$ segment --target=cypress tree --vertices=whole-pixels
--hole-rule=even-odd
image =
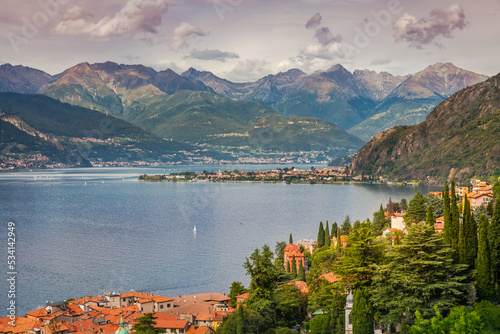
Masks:
[[[459,215],[458,211],[457,200],[455,192],[455,183],[453,179],[451,182],[450,212],[450,232],[451,248],[455,251],[454,258],[455,261],[458,261],[459,255],[459,247],[458,243],[459,239]]]
[[[318,248],[320,248],[324,246],[325,235],[325,231],[322,222],[320,222],[318,234],[317,241]]]
[[[488,235],[489,223],[487,218],[484,214],[479,217],[479,229],[478,252],[475,265],[476,265],[476,271],[475,275],[476,281],[476,288],[478,300],[492,300],[495,294],[495,287],[491,270],[490,252],[488,240]]]
[[[332,226],[330,230],[332,238],[337,232],[337,231],[339,228],[338,224],[335,221],[332,225]]]
[[[297,267],[295,255],[292,256],[292,261],[291,265],[292,269],[292,273],[294,277],[297,276]]]
[[[326,222],[325,235],[325,240],[324,242],[325,246],[329,247],[330,245],[330,234],[329,230],[328,221]]]
[[[490,253],[491,265],[492,273],[495,284],[495,288],[498,295],[500,288],[500,230],[500,196],[498,196],[495,204],[491,221],[488,232],[488,237],[490,249]]]
[[[474,216],[474,214],[470,212],[470,203],[466,197],[464,203],[464,226],[465,248],[465,263],[469,265],[471,269],[475,267],[475,261],[477,257],[478,241],[478,230],[476,222]]]
[[[293,244],[293,238],[291,233],[290,232],[289,240],[289,244]]]
[[[449,188],[447,182],[444,189],[444,190],[442,194],[443,202],[444,227],[443,236],[446,243],[451,245],[451,239],[452,241],[450,228],[451,220],[450,203],[449,192]]]
[[[303,265],[300,265],[299,267],[298,274],[298,278],[300,281],[304,281],[304,282],[306,281],[305,270]]]
[[[354,294],[354,300],[353,307],[351,313],[352,322],[353,326],[353,334],[370,334],[374,333],[374,315],[373,308],[369,299],[368,293],[366,289],[362,288],[355,291]]]
[[[465,264],[466,264],[466,251],[464,233],[464,226],[463,222],[459,222],[459,228],[458,247],[458,263]]]
[[[342,251],[342,247],[343,249],[341,241],[341,232],[340,227],[337,231],[337,240],[336,251],[337,253],[341,253]]]
[[[426,227],[431,230],[434,231],[434,227],[435,219],[433,213],[432,208],[430,205],[427,207],[426,220]]]
[[[288,259],[287,264],[287,273],[291,273],[290,259],[289,261]]]

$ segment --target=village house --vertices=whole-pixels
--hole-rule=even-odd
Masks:
[[[391,219],[391,228],[395,228],[395,229],[404,231],[406,228],[406,226],[403,215],[404,214],[396,212],[392,214]]]
[[[304,267],[305,265],[305,258],[304,254],[300,251],[299,246],[294,244],[287,244],[284,250],[284,264],[285,270],[289,265],[289,267],[291,271],[294,265],[298,273],[300,266]],[[295,259],[295,263],[292,263],[293,259]]]
[[[444,218],[445,217],[441,216],[437,218],[436,217],[434,227],[435,225],[435,231],[438,232],[442,232],[444,229]]]
[[[345,236],[341,236],[341,240],[342,246],[343,247],[345,248],[348,242],[348,237],[344,235]],[[331,240],[334,247],[338,246],[337,245],[337,237],[333,237]]]
[[[487,206],[488,204],[493,198],[492,194],[488,193],[480,193],[472,192],[467,195],[467,197],[470,202],[471,208],[474,210],[481,206],[482,205]]]
[[[297,244],[300,248],[301,246],[310,253],[312,253],[314,249],[315,245],[317,245],[317,242],[311,238],[312,239],[303,239],[298,241]]]

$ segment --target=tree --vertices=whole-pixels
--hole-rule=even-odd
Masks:
[[[273,257],[273,254],[270,250],[268,245],[264,245],[261,252],[259,249],[255,249],[250,258],[247,258],[244,267],[251,278],[249,289],[250,293],[250,298],[257,299],[265,299],[270,300],[272,298],[273,291],[277,284],[279,274],[274,266],[272,261]]]
[[[434,229],[435,217],[434,219],[433,209],[431,205],[430,204],[427,208],[426,219],[426,228],[435,230]]]
[[[287,244],[283,241],[276,243],[275,251],[276,259],[281,259],[279,260],[284,261],[284,250]]]
[[[330,233],[332,237],[337,233],[337,231],[339,228],[338,224],[335,221],[332,225],[331,230],[330,228]]]
[[[406,212],[407,208],[408,208],[408,204],[406,198],[402,198],[400,201],[400,205],[401,209],[402,212]]]
[[[424,197],[420,191],[410,200],[407,210],[406,214],[404,215],[404,219],[407,225],[410,224],[414,224],[425,220],[426,216],[426,201]]]
[[[298,276],[297,274],[298,280],[303,281],[305,282],[306,280],[305,270],[303,265],[299,265]]]
[[[475,268],[475,262],[477,257],[478,245],[478,229],[474,213],[470,213],[465,226],[464,224],[465,248],[466,252],[465,253],[465,258],[466,264],[468,264],[470,268]]]
[[[328,247],[329,247],[331,242],[330,237],[330,233],[328,224],[328,220],[326,223],[325,234],[325,238],[324,245]]]
[[[297,276],[297,265],[295,255],[292,256],[291,269],[292,271],[291,272],[294,278],[295,277]]]
[[[467,312],[466,308],[463,306],[453,308],[448,316],[445,318],[441,315],[437,306],[434,308],[435,312],[435,316],[431,319],[426,319],[421,315],[419,311],[416,311],[415,320],[415,324],[408,329],[409,334],[478,334],[483,326],[482,320],[476,311]]]
[[[293,244],[293,238],[291,233],[290,232],[289,240],[289,244]]]
[[[442,199],[435,195],[429,194],[427,197],[427,205],[428,205],[432,206],[432,210],[436,218],[437,217],[443,216],[444,210],[444,204]]]
[[[159,328],[155,328],[154,326],[156,323],[155,319],[153,315],[153,313],[148,313],[138,318],[134,319],[135,324],[132,328],[133,331],[138,334],[158,334],[163,332],[163,329]]]
[[[350,221],[350,217],[347,215],[342,225],[341,230],[342,235],[347,235],[352,231],[352,227]]]
[[[459,234],[459,215],[458,211],[457,200],[455,192],[455,183],[453,179],[451,182],[450,212],[450,234],[451,246],[455,253],[453,254],[455,261],[458,261],[459,252],[458,248]]]
[[[452,251],[444,242],[440,234],[420,223],[408,226],[408,235],[402,239],[401,244],[393,246],[387,254],[387,262],[378,268],[374,277],[371,300],[375,306],[381,313],[382,322],[393,325],[404,321],[411,324],[416,310],[426,317],[432,315],[434,305],[445,311],[462,302],[468,296],[469,286],[466,282],[467,277],[466,272],[467,266],[453,263],[450,255]]]
[[[374,333],[374,321],[373,308],[369,299],[369,295],[366,289],[362,288],[362,289],[355,290],[353,307],[351,312],[351,316],[353,325],[353,334],[370,334]]]
[[[355,229],[359,229],[361,227],[361,223],[360,220],[356,220],[353,224],[353,230]]]
[[[320,222],[318,234],[317,240],[317,244],[318,248],[320,248],[324,246],[325,235],[325,231],[322,222]]]
[[[492,273],[495,284],[495,288],[498,295],[500,288],[500,225],[500,196],[498,196],[495,204],[493,213],[491,221],[488,232],[488,237],[490,249],[490,254]]]
[[[382,230],[386,227],[387,221],[387,220],[385,216],[385,212],[381,203],[378,211],[374,212],[373,217],[372,229],[377,235],[381,234]]]
[[[488,239],[488,228],[489,223],[487,217],[484,215],[480,215],[479,220],[479,229],[478,252],[475,265],[476,265],[476,271],[475,275],[477,296],[479,300],[492,300],[495,294],[495,287],[491,269],[490,253]]]
[[[393,198],[389,197],[389,201],[387,205],[387,209],[388,217],[390,217],[394,212],[394,202],[393,204],[392,199]]]
[[[246,292],[246,290],[244,286],[241,282],[237,281],[233,281],[233,283],[231,284],[229,296],[230,298],[230,303],[233,308],[234,308],[238,305],[237,304],[236,296],[240,295]]]
[[[442,194],[443,200],[443,206],[444,226],[444,230],[443,232],[444,236],[444,240],[447,244],[451,245],[452,240],[451,223],[450,201],[448,184],[446,183],[444,190]]]
[[[237,325],[236,334],[245,334],[246,330],[245,332],[246,326],[245,325],[244,306],[242,305],[238,308],[237,317]]]
[[[342,252],[343,246],[341,240],[341,232],[340,227],[337,231],[337,238],[336,251],[337,253],[341,253]]]
[[[348,236],[348,247],[344,248],[343,255],[339,260],[334,270],[337,273],[342,276],[344,281],[350,286],[355,289],[365,286],[369,286],[374,273],[373,265],[379,263],[383,258],[383,253],[386,245],[375,242],[375,235],[370,229],[367,223],[363,223],[361,228],[355,230]]]

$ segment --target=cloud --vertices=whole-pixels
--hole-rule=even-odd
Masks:
[[[307,58],[318,58],[327,60],[331,60],[340,58],[344,58],[344,54],[341,43],[334,43],[327,46],[321,45],[310,45],[305,48],[301,51],[300,55]]]
[[[319,26],[322,20],[322,17],[320,13],[317,13],[307,21],[306,26],[307,29],[315,28]]]
[[[266,75],[270,73],[270,69],[268,67],[270,63],[266,60],[252,59],[246,59],[238,62],[238,64],[231,70],[223,74],[223,78],[224,77],[234,82],[244,82],[256,80],[261,78]]]
[[[441,45],[435,40],[440,37],[452,38],[452,32],[457,29],[462,30],[466,27],[465,14],[463,8],[458,4],[453,4],[443,9],[433,9],[430,13],[430,17],[418,19],[406,13],[397,20],[393,25],[395,41],[405,41],[410,43],[410,47],[421,49],[423,46],[434,42],[437,46]]]
[[[69,9],[65,14],[62,21],[55,27],[55,32],[62,35],[81,36],[87,36],[93,38],[107,39],[113,37],[128,35],[133,35],[137,33],[141,33],[158,34],[158,29],[162,23],[162,17],[168,10],[167,0],[130,0],[113,16],[106,16],[95,22],[91,22],[91,14],[76,6]]]
[[[342,36],[338,34],[337,36],[333,36],[328,27],[322,27],[316,31],[315,36],[318,40],[320,44],[325,45],[327,45],[334,42],[339,42],[342,40]]]
[[[240,56],[235,53],[231,52],[224,52],[220,50],[217,49],[213,50],[197,50],[195,49],[190,52],[190,58],[202,60],[214,60],[224,62],[227,60],[225,59],[229,59],[240,58],[238,57]]]
[[[182,22],[174,31],[173,47],[177,50],[187,47],[188,43],[187,40],[192,36],[200,36],[198,37],[206,36],[208,33],[193,25],[187,22]]]

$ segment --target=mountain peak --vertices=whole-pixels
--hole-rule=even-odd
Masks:
[[[339,63],[334,65],[333,65],[328,69],[324,72],[328,72],[343,71],[348,71],[347,69],[340,64]]]

